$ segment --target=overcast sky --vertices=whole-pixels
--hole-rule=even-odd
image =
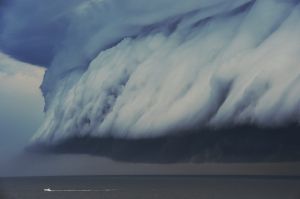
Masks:
[[[37,129],[43,120],[43,108],[44,102],[39,88],[44,72],[43,68],[24,63],[16,60],[0,52],[0,128],[1,137],[0,142],[0,160],[2,164],[0,166],[1,167],[0,171],[3,176],[3,167],[14,157],[22,153],[23,149],[27,144],[30,138]]]

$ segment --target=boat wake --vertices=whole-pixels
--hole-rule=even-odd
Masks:
[[[58,190],[60,189],[54,189],[46,188],[42,190],[45,192],[109,192],[118,190],[116,189],[97,189],[99,190],[93,189],[64,189]]]

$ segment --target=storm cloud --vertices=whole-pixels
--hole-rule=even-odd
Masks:
[[[79,4],[80,0],[75,0],[64,2],[57,0],[43,2],[34,0],[0,0],[0,46],[2,51],[9,55],[22,61],[37,65],[46,67],[50,65],[52,60],[54,57],[60,44],[65,39],[65,32],[67,31],[70,20],[69,16],[72,9]]]
[[[288,142],[281,141],[272,133],[265,134],[263,129],[283,128],[280,134],[297,138],[297,134],[289,134],[284,127],[293,125],[293,129],[298,129],[300,118],[300,69],[299,64],[300,40],[300,1],[260,0],[255,1],[247,0],[202,0],[175,1],[111,0],[75,1],[71,4],[58,1],[49,2],[49,8],[40,3],[36,4],[37,11],[34,15],[28,14],[34,1],[28,0],[25,4],[17,0],[6,7],[1,34],[2,48],[13,56],[34,63],[44,63],[48,68],[41,88],[45,98],[46,119],[32,140],[34,145],[59,147],[64,142],[63,149],[79,144],[78,148],[95,148],[90,146],[104,145],[116,150],[124,143],[136,142],[139,149],[144,141],[151,140],[155,142],[145,147],[151,151],[159,145],[158,150],[167,144],[170,137],[179,137],[197,141],[195,145],[203,146],[201,139],[207,140],[206,131],[218,134],[229,128],[245,131],[244,126],[256,127],[258,131],[251,131],[254,137],[266,136],[279,149],[281,145],[288,146]],[[170,154],[184,153],[183,159],[190,159],[196,155],[185,148]],[[12,23],[23,12],[27,12],[18,25]],[[106,153],[96,150],[97,154],[114,157],[113,153]],[[192,144],[180,144],[175,146],[195,146]],[[238,131],[232,130],[238,138]],[[229,136],[232,140],[239,139]]]
[[[266,162],[292,162],[300,160],[300,147],[299,142],[300,136],[299,132],[300,128],[296,126],[272,129],[265,129],[246,126],[243,127],[223,129],[219,131],[204,129],[200,131],[185,131],[180,134],[174,135],[168,135],[152,138],[144,138],[132,139],[122,138],[81,136],[69,138],[52,144],[38,143],[27,148],[28,151],[49,154],[53,153],[72,154],[89,154],[95,156],[103,156],[118,161],[141,163],[176,163],[181,162],[204,163],[208,162],[219,163],[230,163],[239,162],[243,163]]]

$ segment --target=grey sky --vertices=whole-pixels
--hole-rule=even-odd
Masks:
[[[4,168],[12,158],[22,152],[23,148],[27,145],[28,141],[32,135],[37,129],[43,119],[43,99],[39,87],[41,81],[44,73],[44,69],[28,64],[17,61],[1,53],[0,54],[0,132],[1,136],[0,143],[0,162],[2,163],[0,166],[0,175],[3,174]]]

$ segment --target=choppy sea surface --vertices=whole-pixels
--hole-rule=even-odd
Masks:
[[[300,199],[300,178],[296,177],[282,177],[244,176],[67,176],[56,177],[35,177],[3,178],[0,179],[0,199]]]

